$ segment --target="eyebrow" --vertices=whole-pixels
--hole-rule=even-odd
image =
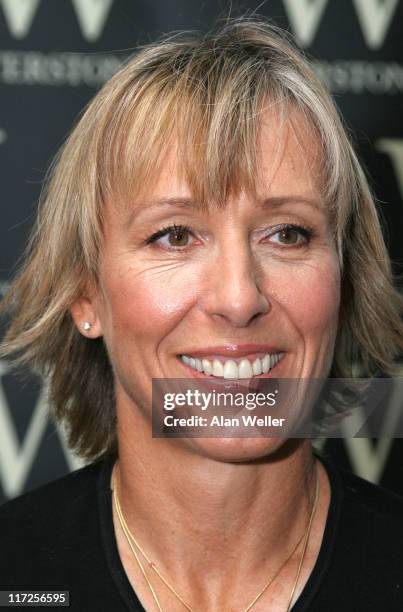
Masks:
[[[277,209],[288,204],[301,204],[309,206],[321,211],[325,208],[324,203],[316,199],[306,197],[297,195],[287,195],[274,197],[259,198],[257,202],[258,206],[264,209],[269,208]],[[162,208],[169,206],[187,209],[199,209],[200,205],[195,201],[190,198],[172,197],[168,198],[163,198],[142,203],[136,206],[130,213],[128,221],[129,225],[131,225],[137,214],[144,209],[157,208]]]
[[[135,205],[130,211],[127,222],[129,227],[131,226],[137,215],[143,211],[152,208],[163,208],[168,205],[173,207],[175,206],[189,209],[190,208],[196,208],[199,206],[190,198],[186,198],[173,197],[169,198],[163,198],[151,201],[143,201]]]
[[[278,208],[284,205],[296,203],[297,204],[302,204],[310,206],[322,211],[325,207],[324,202],[317,199],[309,198],[303,196],[295,195],[290,195],[288,196],[282,196],[265,198],[265,199],[261,201],[261,205],[263,208],[270,207],[274,208]]]

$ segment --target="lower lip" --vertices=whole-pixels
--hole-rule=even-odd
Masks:
[[[199,372],[183,362],[178,356],[180,362],[185,369],[191,373],[191,377],[200,378],[210,380],[236,380],[241,382],[243,381],[259,379],[266,378],[271,378],[278,377],[278,373],[281,369],[280,365],[281,366],[285,358],[285,354],[276,365],[267,373],[253,376],[250,378],[230,379],[232,378],[226,379],[223,377],[218,377],[204,374],[204,372]]]

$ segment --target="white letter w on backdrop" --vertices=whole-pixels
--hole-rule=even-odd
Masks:
[[[367,46],[371,49],[376,49],[383,45],[389,27],[396,10],[399,0],[352,0],[361,28]],[[322,19],[323,15],[328,4],[328,0],[283,0],[283,2],[291,27],[297,38],[300,45],[304,47],[310,46],[314,39]],[[345,4],[342,9],[345,10]]]
[[[18,437],[12,417],[12,407],[8,403],[1,381],[2,377],[10,370],[6,361],[0,359],[0,480],[6,498],[12,498],[22,493],[36,457],[41,448],[49,421],[48,417],[47,390],[45,385],[43,385],[32,414],[27,430],[21,443]],[[56,430],[68,467],[72,470],[82,466],[82,462],[68,451],[65,441],[65,432],[58,426]]]
[[[101,34],[114,0],[71,0],[78,22],[83,37],[89,42],[93,42],[98,39]],[[21,39],[27,36],[37,13],[40,4],[40,0],[0,0],[0,4],[11,35],[15,38]],[[65,27],[65,24],[61,22],[60,27]]]

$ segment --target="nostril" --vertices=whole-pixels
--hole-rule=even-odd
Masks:
[[[225,312],[218,313],[214,313],[212,317],[217,317],[221,319],[225,319],[232,327],[237,328],[241,328],[249,326],[257,321],[260,321],[261,317],[262,317],[270,312],[270,307],[256,311],[251,314],[251,310],[243,309],[243,313],[240,307],[237,311],[237,308],[229,309]]]
[[[262,315],[269,313],[270,305],[268,298],[261,289],[261,281],[250,256],[241,249],[236,258],[233,252],[227,253],[225,257],[221,256],[220,265],[210,269],[208,278],[206,278],[205,290],[199,303],[207,315],[220,318],[216,320],[225,319],[235,328],[244,327],[253,323]]]

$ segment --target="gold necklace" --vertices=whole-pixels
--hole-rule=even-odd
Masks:
[[[116,464],[114,465],[112,478],[113,498],[120,525],[123,531],[137,563],[145,579],[159,611],[164,612],[153,587],[139,558],[138,554],[133,546],[132,541],[147,561],[148,565],[189,612],[194,612],[194,609],[188,604],[184,600],[176,590],[160,572],[153,562],[147,556],[131,532],[123,516],[117,491],[116,478]],[[248,612],[256,603],[275,580],[291,558],[297,549],[302,540],[304,540],[302,552],[295,579],[290,594],[286,612],[290,612],[293,597],[297,586],[305,555],[312,524],[316,509],[319,496],[319,484],[318,471],[316,467],[316,478],[315,497],[306,530],[302,535],[291,552],[274,575],[264,586],[253,600],[242,612]]]

